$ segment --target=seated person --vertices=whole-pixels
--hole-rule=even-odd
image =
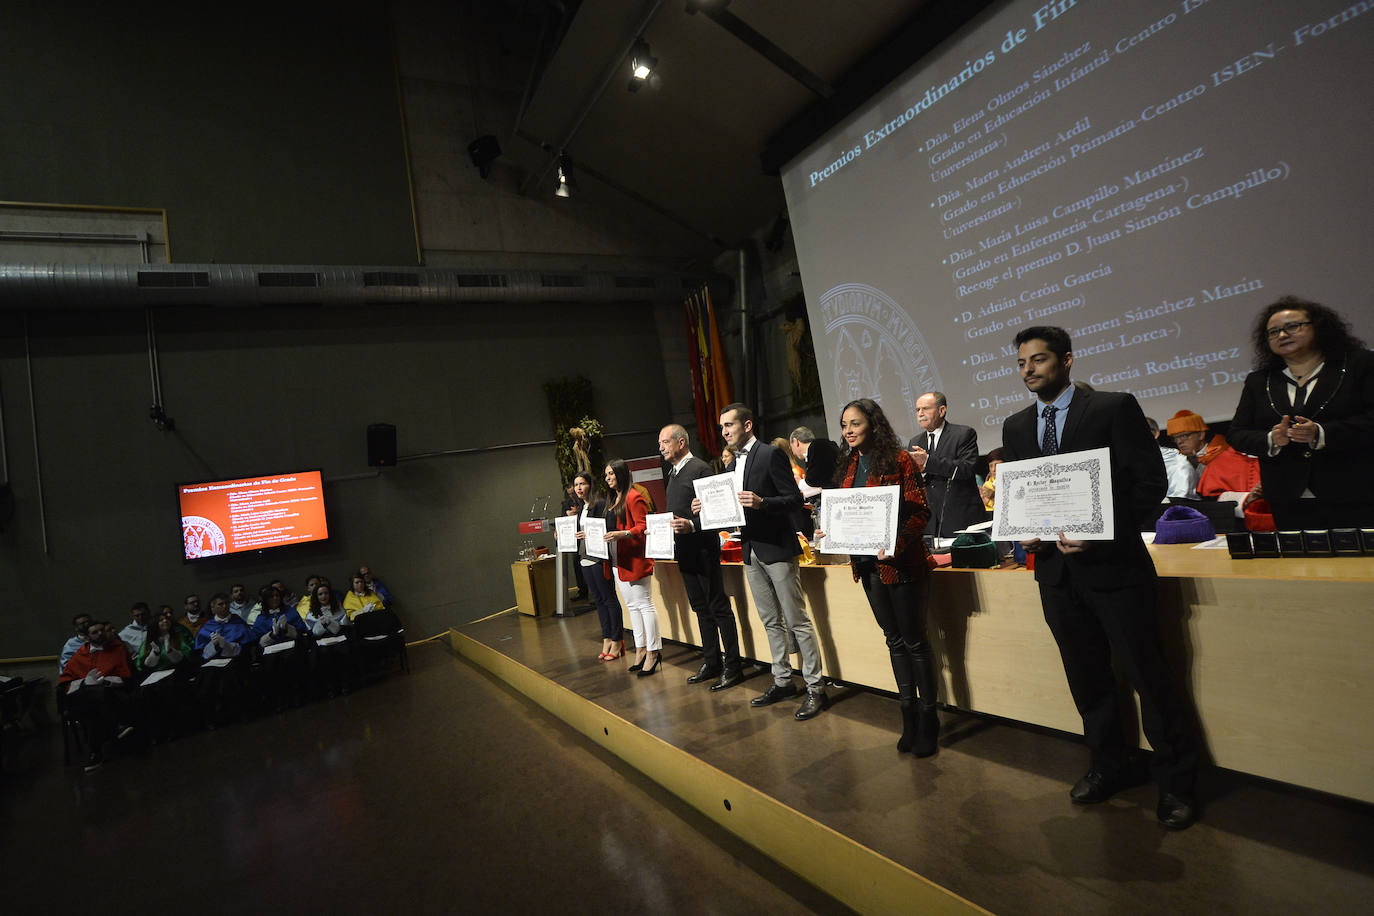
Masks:
[[[177,622],[192,634],[193,638],[198,636],[199,631],[209,618],[202,612],[198,595],[190,594],[184,599],[184,614]]]
[[[194,647],[206,661],[216,658],[237,658],[247,646],[254,642],[252,635],[244,621],[229,611],[229,596],[223,593],[217,593],[211,599],[209,616],[202,624],[195,636]]]
[[[194,648],[204,661],[198,672],[199,691],[206,723],[210,727],[215,727],[236,714],[242,716],[242,664],[250,655],[254,637],[241,618],[229,612],[229,596],[218,592],[210,600],[210,615],[203,623],[195,637]],[[210,663],[226,659],[231,661],[226,665]]]
[[[59,698],[63,706],[77,715],[83,727],[90,753],[86,768],[89,773],[103,764],[106,744],[113,738],[126,739],[133,731],[134,708],[130,700],[129,688],[133,677],[131,662],[126,646],[115,637],[113,627],[106,622],[93,622],[88,625],[85,644],[66,662],[59,678]],[[73,689],[74,682],[80,685]]]
[[[194,649],[191,634],[177,623],[170,607],[164,606],[154,626],[136,656],[137,669],[145,674],[174,668],[193,657]]]
[[[369,566],[364,565],[359,568],[359,572],[363,577],[368,586],[379,595],[386,604],[392,604],[392,596],[388,589],[379,579],[375,578],[373,572]]]
[[[352,621],[341,605],[336,603],[327,581],[322,581],[313,592],[302,599],[301,607],[306,611],[301,616],[308,631],[317,641],[343,635],[352,628]],[[317,684],[331,696],[340,691],[345,691],[355,672],[350,645],[346,643],[337,643],[324,646],[317,646],[313,659]]]
[[[1146,424],[1160,449],[1166,472],[1166,498],[1197,498],[1196,483],[1198,473],[1191,462],[1175,446],[1173,440],[1166,435],[1162,437],[1156,420],[1146,417]]]
[[[368,586],[366,580],[360,571],[351,578],[351,590],[345,595],[342,605],[350,620],[354,619],[358,614],[385,608],[386,604],[382,597],[372,588]]]
[[[172,607],[163,606],[136,658],[137,667],[145,681],[139,688],[151,741],[156,743],[172,736],[179,722],[190,711],[189,692],[185,680],[179,676],[165,677],[152,684],[146,684],[148,676],[159,671],[194,668],[195,656],[191,634],[177,623]]]
[[[146,602],[137,602],[132,605],[132,622],[119,632],[119,639],[124,642],[131,656],[136,658],[149,633],[150,611]]]
[[[249,623],[249,614],[252,609],[248,599],[246,588],[243,584],[234,584],[231,586],[229,608],[230,612],[240,617],[245,623]]]
[[[274,580],[268,584],[272,588],[276,589],[280,594],[283,606],[293,609],[296,608],[300,600],[298,595],[289,589],[283,580]]]
[[[72,623],[75,630],[75,635],[68,639],[64,645],[59,658],[59,674],[73,655],[87,642],[87,630],[92,621],[91,614],[81,613],[73,616]]]
[[[306,633],[307,629],[296,610],[285,605],[281,593],[276,587],[269,585],[262,588],[259,593],[261,608],[254,621],[252,631],[260,646],[264,649],[283,642],[294,642],[298,637]]]
[[[1167,431],[1177,444],[1180,453],[1201,466],[1201,471],[1196,483],[1197,495],[1204,498],[1215,498],[1229,492],[1247,494],[1246,503],[1252,500],[1260,483],[1260,468],[1258,459],[1241,453],[1230,447],[1225,438],[1219,434],[1208,437],[1209,429],[1201,416],[1189,410],[1180,410],[1167,422]]]
[[[256,704],[263,710],[281,710],[290,702],[299,702],[304,684],[304,661],[294,648],[261,655],[261,664],[250,681],[250,691]],[[296,609],[283,604],[281,592],[270,584],[259,590],[261,609],[256,616],[252,630],[260,648],[264,650],[276,645],[293,645],[308,632]]]

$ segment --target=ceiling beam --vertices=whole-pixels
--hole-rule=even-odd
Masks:
[[[686,11],[690,14],[701,13],[723,28],[820,98],[828,99],[834,95],[835,90],[827,82],[807,68],[781,48],[728,10],[728,0],[713,3],[708,0],[687,0]]]

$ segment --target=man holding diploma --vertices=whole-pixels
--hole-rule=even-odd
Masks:
[[[693,479],[714,475],[714,471],[706,462],[692,455],[688,447],[687,432],[680,424],[670,424],[659,432],[660,455],[670,468],[666,489],[667,510],[673,514],[674,553],[690,604],[697,616],[704,658],[701,668],[686,680],[692,684],[714,681],[709,689],[716,691],[734,686],[742,681],[737,626],[733,609],[725,593],[720,565],[720,540],[716,531],[699,529],[699,515],[691,510],[694,497]]]
[[[1162,659],[1156,614],[1157,582],[1153,561],[1139,533],[1138,518],[1160,504],[1167,485],[1161,454],[1149,435],[1141,408],[1130,393],[1078,390],[1069,379],[1073,360],[1069,335],[1061,327],[1029,327],[1016,334],[1017,365],[1024,383],[1038,401],[1007,419],[1003,427],[1003,458],[1011,461],[1099,448],[1110,448],[1115,538],[1109,541],[1077,541],[1061,536],[1055,541],[1023,540],[1024,548],[1033,554],[1044,616],[1058,645],[1073,698],[1082,718],[1092,761],[1086,775],[1070,790],[1074,803],[1098,803],[1141,781],[1132,763],[1132,744],[1122,726],[1113,665],[1122,672],[1139,696],[1144,730],[1153,750],[1150,770],[1159,787],[1158,818],[1165,827],[1182,830],[1196,821],[1199,812],[1193,797],[1197,759],[1183,703]]]
[[[812,622],[807,614],[799,578],[800,545],[792,519],[803,503],[787,457],[773,446],[759,442],[754,433],[754,414],[747,406],[737,403],[726,406],[719,419],[722,436],[737,456],[732,465],[746,522],[741,531],[744,568],[750,594],[768,638],[772,659],[773,683],[763,694],[750,700],[752,707],[765,707],[798,694],[793,683],[788,634],[795,639],[802,661],[802,672],[808,693],[794,717],[800,721],[815,717],[829,705],[821,674],[821,655]],[[700,500],[693,500],[692,511],[700,513]]]

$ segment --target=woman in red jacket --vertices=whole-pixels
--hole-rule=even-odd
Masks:
[[[939,672],[926,632],[931,563],[922,537],[929,515],[920,473],[893,430],[881,407],[871,399],[863,398],[850,402],[842,411],[841,430],[848,451],[837,467],[836,485],[843,487],[900,486],[898,525],[894,553],[851,557],[854,579],[862,584],[877,622],[885,637],[901,702],[903,733],[897,745],[899,751],[913,751],[918,757],[935,754],[940,725],[936,705]]]
[[[631,474],[624,460],[612,459],[605,467],[605,480],[609,495],[606,508],[607,534],[611,559],[608,565],[630,616],[636,649],[635,663],[628,670],[639,672],[640,678],[657,672],[661,659],[661,644],[655,607],[652,600],[649,583],[654,562],[644,556],[647,508],[644,498],[633,488]]]

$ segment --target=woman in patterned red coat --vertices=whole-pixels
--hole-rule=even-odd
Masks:
[[[918,757],[935,754],[940,725],[936,705],[939,675],[927,633],[927,607],[929,598],[931,560],[922,537],[929,515],[920,473],[904,449],[880,406],[865,397],[848,403],[841,414],[841,430],[849,454],[841,458],[836,480],[840,487],[900,486],[897,538],[892,556],[881,551],[875,556],[852,556],[851,563],[855,580],[861,583],[888,647],[902,708],[903,732],[897,746],[900,751],[913,751]]]

